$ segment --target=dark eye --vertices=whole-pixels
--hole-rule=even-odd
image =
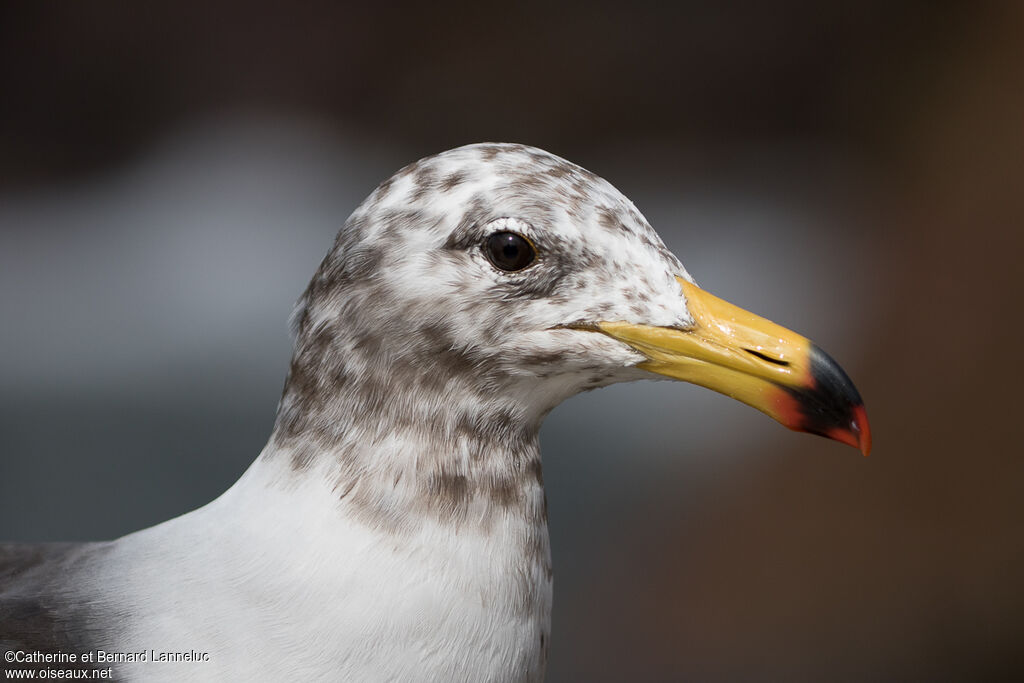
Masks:
[[[494,266],[504,271],[511,272],[522,270],[531,264],[536,259],[536,251],[531,243],[525,238],[513,232],[496,232],[487,237],[484,247],[485,254]]]

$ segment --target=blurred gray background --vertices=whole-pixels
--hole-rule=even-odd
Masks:
[[[287,315],[346,217],[377,183],[411,160],[462,144],[490,139],[542,146],[605,177],[630,196],[700,283],[711,291],[812,337],[842,363],[864,394],[876,442],[870,459],[838,444],[786,431],[761,414],[706,390],[668,382],[617,386],[577,397],[554,411],[542,432],[557,581],[549,680],[890,681],[1024,679],[1024,448],[1014,424],[1020,419],[1024,186],[1024,12],[1020,3],[783,2],[772,3],[526,3],[499,5],[181,2],[167,5],[3,3],[0,15],[0,540],[109,539],[200,506],[227,488],[257,455],[269,434],[290,354]]]

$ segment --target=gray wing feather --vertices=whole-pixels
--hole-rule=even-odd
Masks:
[[[73,584],[94,565],[98,558],[109,550],[111,543],[48,543],[44,544],[0,544],[0,649],[5,651],[82,653],[91,650],[92,636],[103,626],[94,613],[97,604],[74,598]],[[72,669],[92,669],[90,665],[78,663],[63,663],[59,665],[29,665],[5,663],[1,666],[13,668],[39,668],[43,666]]]

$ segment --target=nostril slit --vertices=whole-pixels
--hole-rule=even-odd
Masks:
[[[760,359],[773,364],[785,367],[790,366],[790,362],[774,358],[752,349],[743,349],[748,353]]]

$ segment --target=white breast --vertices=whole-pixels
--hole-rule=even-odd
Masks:
[[[260,459],[232,490],[202,509],[122,539],[105,568],[81,588],[88,600],[100,589],[103,611],[127,616],[106,626],[109,651],[124,653],[196,652],[209,654],[208,661],[170,663],[147,661],[114,664],[116,674],[128,680],[349,680],[542,681],[551,607],[551,578],[543,568],[526,561],[520,550],[526,521],[511,516],[498,520],[488,532],[429,523],[413,533],[400,535],[371,528],[342,514],[337,496],[317,476],[283,486],[273,485],[276,465]]]

